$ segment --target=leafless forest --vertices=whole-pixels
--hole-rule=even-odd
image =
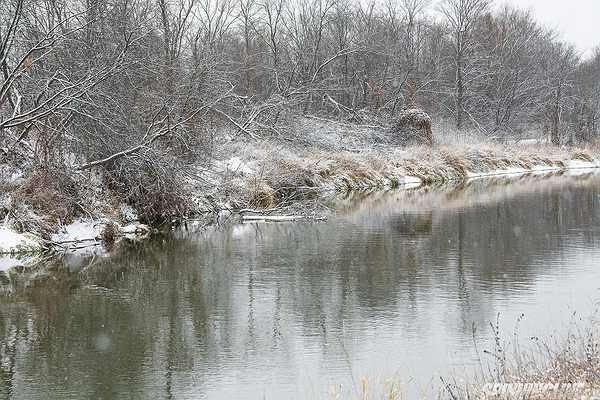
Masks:
[[[174,205],[179,186],[175,171],[210,158],[220,134],[226,129],[235,141],[255,141],[273,137],[285,141],[295,118],[308,116],[352,124],[387,125],[402,109],[417,107],[426,111],[434,121],[451,121],[457,130],[474,129],[489,138],[527,137],[532,130],[548,136],[554,145],[580,144],[595,140],[599,132],[600,104],[600,50],[585,58],[554,32],[539,24],[529,12],[496,4],[489,0],[385,0],[381,2],[348,0],[3,0],[0,4],[0,163],[27,165],[28,181],[16,190],[21,197],[48,207],[49,198],[31,199],[40,187],[52,187],[63,194],[73,190],[68,177],[91,170],[97,171],[113,194],[152,199],[156,211]],[[58,207],[65,207],[63,199],[50,196]]]

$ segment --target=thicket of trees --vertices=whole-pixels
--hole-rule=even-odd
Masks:
[[[360,119],[362,110],[389,116],[403,106],[418,105],[435,116],[453,118],[457,129],[472,125],[491,135],[520,131],[539,124],[555,139],[589,139],[597,134],[600,109],[600,52],[583,61],[572,46],[558,40],[555,34],[537,23],[529,12],[508,7],[494,8],[491,0],[442,0],[435,4],[427,0],[390,0],[383,3],[336,0],[6,0],[0,7],[0,132],[19,143],[34,132],[45,152],[49,143],[72,138],[85,149],[88,160],[96,160],[168,136],[186,148],[206,136],[208,114],[238,126],[243,133],[253,136],[258,129],[275,132],[283,108],[305,113],[343,114],[344,118]]]
[[[131,185],[123,184],[131,175],[119,172],[129,163],[145,163],[149,182],[167,166],[155,160],[176,154],[173,163],[207,150],[216,125],[229,124],[240,134],[250,136],[281,135],[290,115],[304,113],[357,121],[373,115],[386,120],[404,107],[418,105],[437,119],[452,119],[457,129],[475,128],[487,135],[498,137],[540,128],[557,144],[594,139],[598,134],[600,111],[600,50],[584,61],[571,45],[561,42],[553,32],[538,24],[529,12],[504,6],[498,9],[490,0],[386,0],[382,2],[347,0],[3,0],[0,4],[0,139],[5,157],[20,148],[44,166],[69,163],[83,170],[99,164],[113,170],[115,187],[129,193]]]

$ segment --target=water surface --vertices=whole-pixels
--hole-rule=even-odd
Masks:
[[[409,397],[428,392],[442,376],[461,377],[479,370],[473,338],[481,349],[492,348],[490,324],[499,318],[501,331],[511,338],[520,315],[519,336],[526,343],[529,336],[568,332],[573,320],[591,315],[600,285],[600,177],[591,175],[484,180],[453,187],[407,190],[341,200],[338,215],[324,223],[228,225],[221,229],[204,231],[183,230],[148,243],[117,248],[110,257],[72,255],[37,272],[12,271],[2,277],[0,304],[0,399],[330,399],[332,390],[355,399],[366,376],[374,394],[392,381],[400,383]]]

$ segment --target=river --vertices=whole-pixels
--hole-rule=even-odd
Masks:
[[[388,390],[393,381],[408,398],[431,394],[439,384],[441,376],[460,381],[494,363],[480,353],[495,346],[490,322],[497,325],[512,349],[517,340],[526,349],[532,336],[563,335],[594,314],[600,281],[600,176],[592,175],[485,179],[447,187],[410,189],[342,199],[337,202],[338,213],[326,222],[292,223],[227,224],[218,229],[182,229],[153,241],[119,247],[110,256],[72,255],[50,263],[39,272],[13,271],[2,276],[0,303],[0,399],[300,399],[358,398],[365,385],[373,395]]]

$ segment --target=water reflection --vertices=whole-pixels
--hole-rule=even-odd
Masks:
[[[115,250],[111,257],[71,256],[38,272],[12,271],[3,277],[0,305],[0,398],[43,399],[327,398],[329,386],[343,384],[343,393],[356,393],[362,376],[394,378],[421,389],[440,374],[454,374],[473,365],[473,325],[484,347],[488,323],[502,312],[505,329],[511,330],[518,314],[526,313],[524,332],[556,327],[569,320],[569,310],[589,311],[600,274],[595,266],[600,232],[600,178],[594,175],[581,177],[555,177],[476,181],[456,187],[390,192],[364,199],[359,196],[342,200],[339,215],[327,223],[235,225],[211,232],[180,232],[145,245],[133,245]]]

